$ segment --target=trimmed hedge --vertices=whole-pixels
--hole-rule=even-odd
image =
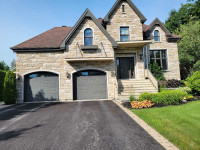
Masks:
[[[138,100],[139,101],[147,100],[151,100],[158,94],[156,93],[150,93],[144,92],[146,93],[141,94]]]
[[[17,94],[16,89],[16,76],[13,72],[9,71],[7,71],[4,81],[3,97],[3,99],[5,104],[15,104],[16,102],[16,98]]]
[[[184,91],[172,90],[163,90],[162,92],[154,94],[152,93],[144,93],[140,95],[139,100],[139,101],[148,100],[149,100],[155,104],[160,106],[171,105],[176,105],[181,103],[183,99],[183,97],[188,95],[188,93]]]
[[[0,70],[0,101],[3,101],[3,92],[4,84],[4,80],[6,73],[5,71]]]

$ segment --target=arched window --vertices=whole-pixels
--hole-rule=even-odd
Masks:
[[[84,33],[84,44],[85,46],[89,45],[93,45],[93,31],[89,28],[85,30]]]
[[[160,34],[158,30],[155,30],[154,33],[154,41],[160,41]]]

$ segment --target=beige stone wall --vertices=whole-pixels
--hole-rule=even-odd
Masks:
[[[110,17],[109,22],[107,26],[107,30],[110,34],[116,41],[120,41],[120,26],[129,26],[130,38],[131,41],[136,40],[143,40],[142,22],[141,24],[140,19],[138,16],[129,5],[128,3],[124,2],[123,1],[113,13]],[[125,6],[125,13],[122,12],[122,4],[126,5]]]
[[[94,45],[98,45],[100,49],[100,42],[104,43],[103,44],[103,57],[114,57],[114,51],[110,42],[98,28],[93,22],[93,21],[89,19],[85,19],[85,21],[81,25],[67,44],[68,44],[67,50],[63,52],[23,52],[17,53],[17,64],[16,62],[17,68],[17,75],[21,76],[21,79],[17,81],[18,98],[17,99],[18,102],[23,102],[23,81],[24,75],[31,72],[44,71],[48,71],[58,73],[60,78],[60,96],[59,94],[60,101],[72,100],[73,96],[72,91],[72,79],[73,78],[69,79],[65,76],[67,72],[71,74],[82,69],[97,69],[105,71],[107,73],[108,91],[108,99],[114,99],[116,92],[115,93],[116,77],[112,75],[112,71],[115,75],[115,61],[105,62],[76,62],[70,63],[66,62],[65,58],[76,58],[76,42],[80,46],[84,44],[83,41],[83,33],[85,28],[92,28],[94,32]],[[101,50],[99,49],[93,53],[84,53],[78,48],[78,57],[101,57]]]
[[[138,48],[126,47],[119,47],[116,52],[116,56],[119,57],[126,57],[135,56],[135,79],[142,79],[146,78],[144,76],[144,65],[143,58],[141,61],[140,56],[141,55],[143,55],[142,50],[142,48]]]
[[[71,38],[67,43],[67,53],[65,53],[65,57],[68,58],[72,58],[76,57],[76,45],[78,42],[77,55],[78,53],[77,57],[101,57],[101,41],[103,46],[102,49],[103,53],[103,57],[114,57],[114,51],[110,42],[107,38],[96,25],[91,19],[87,18],[86,18],[74,34]],[[84,44],[84,32],[86,28],[91,28],[93,31],[93,45],[98,45],[99,48],[98,49],[95,53],[86,53],[82,52],[80,48],[82,44],[83,46]]]
[[[178,50],[177,43],[171,42],[167,42],[166,36],[165,33],[160,26],[156,26],[151,34],[151,38],[153,39],[153,37],[154,30],[158,30],[160,33],[160,42],[156,42],[153,40],[152,41],[153,44],[150,45],[150,50],[162,49],[166,49],[167,50],[167,54],[168,70],[164,72],[164,77],[165,75],[166,79],[176,79],[180,80],[180,70],[179,65]]]

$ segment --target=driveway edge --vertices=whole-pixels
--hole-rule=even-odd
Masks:
[[[159,143],[167,150],[179,150],[175,145],[170,142],[164,137],[154,129],[151,127],[145,122],[136,115],[131,111],[128,109],[124,107],[118,102],[115,100],[111,100],[116,104],[126,113],[135,121],[146,131]]]

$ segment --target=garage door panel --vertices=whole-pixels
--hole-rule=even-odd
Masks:
[[[80,72],[74,75],[74,84],[73,82],[74,88],[74,99],[77,100],[97,99],[106,99],[107,97],[107,87],[106,74],[103,72],[91,70],[86,70],[88,71],[83,71],[84,73],[82,76]],[[87,75],[86,74],[85,76],[86,72],[88,72]]]
[[[43,72],[39,72],[39,73],[30,74],[26,76],[25,77],[25,100],[26,102],[35,101],[54,101],[58,100],[59,96],[59,82],[58,75],[56,75],[52,73]]]

